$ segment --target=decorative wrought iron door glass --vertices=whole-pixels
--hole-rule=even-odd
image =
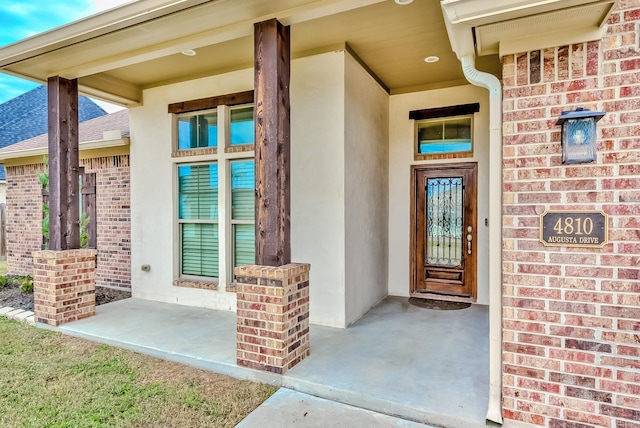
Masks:
[[[463,210],[463,177],[447,177],[443,178],[427,178],[426,219],[427,240],[426,251],[426,260],[430,265],[451,266],[461,266],[462,260]]]

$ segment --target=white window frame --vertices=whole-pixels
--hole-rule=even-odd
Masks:
[[[173,138],[173,150],[177,151],[178,117],[198,115],[210,111],[217,110],[218,124],[218,146],[215,154],[197,154],[188,156],[172,157],[174,177],[173,191],[174,197],[174,280],[213,282],[217,282],[219,291],[225,291],[227,286],[234,284],[233,263],[233,228],[231,218],[231,161],[254,160],[255,156],[254,150],[230,151],[225,150],[231,147],[237,148],[242,146],[230,146],[230,111],[237,108],[254,107],[253,103],[234,106],[222,105],[212,109],[174,115]],[[203,164],[216,162],[218,166],[218,215],[219,253],[219,275],[217,279],[208,277],[180,276],[181,248],[178,203],[178,166]],[[233,222],[244,223],[249,222],[246,220],[239,220]]]
[[[218,219],[181,219],[179,213],[179,200],[177,200],[176,205],[177,211],[176,215],[177,225],[177,239],[178,245],[176,254],[178,255],[177,277],[181,279],[190,280],[202,280],[206,279],[209,282],[216,282],[217,278],[208,277],[186,274],[181,274],[182,266],[182,241],[181,224],[218,224],[218,229],[219,239],[220,241],[220,214],[218,215]],[[219,165],[217,161],[205,161],[207,162],[184,163],[176,164],[175,168],[176,172],[176,194],[179,199],[178,179],[179,180],[178,168],[184,166],[206,166],[214,164],[218,165],[218,184],[220,184],[219,169]],[[218,210],[220,206],[220,202],[218,200]],[[220,191],[218,191],[218,197],[220,197]],[[220,266],[218,268],[220,271]]]

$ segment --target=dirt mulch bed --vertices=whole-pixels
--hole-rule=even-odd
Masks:
[[[23,293],[17,285],[10,285],[0,290],[0,307],[13,307],[13,308],[33,311],[33,293]],[[96,305],[100,305],[132,297],[131,296],[131,292],[124,290],[118,290],[102,287],[96,287]]]

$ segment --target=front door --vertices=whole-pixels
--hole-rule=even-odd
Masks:
[[[476,300],[476,268],[477,250],[476,233],[477,163],[462,163],[430,166],[422,165],[412,167],[412,252],[411,260],[412,278],[411,292],[413,296],[429,293],[429,297],[454,296]]]

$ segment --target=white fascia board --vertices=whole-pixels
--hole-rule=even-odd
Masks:
[[[178,11],[211,1],[212,0],[138,0],[79,20],[57,28],[31,37],[7,46],[0,49],[0,67],[8,66],[13,63],[70,45],[107,34],[111,32],[138,24]]]
[[[465,23],[475,25],[506,20],[534,14],[542,13],[563,8],[582,5],[599,1],[599,0],[490,0],[441,0],[441,6],[445,12],[445,17],[453,24],[458,24]]]
[[[86,150],[108,148],[113,147],[128,146],[131,140],[127,137],[119,137],[119,138],[88,141],[79,143],[79,151]],[[46,155],[48,152],[48,147],[40,147],[36,148],[26,149],[0,153],[0,161],[42,155]]]

